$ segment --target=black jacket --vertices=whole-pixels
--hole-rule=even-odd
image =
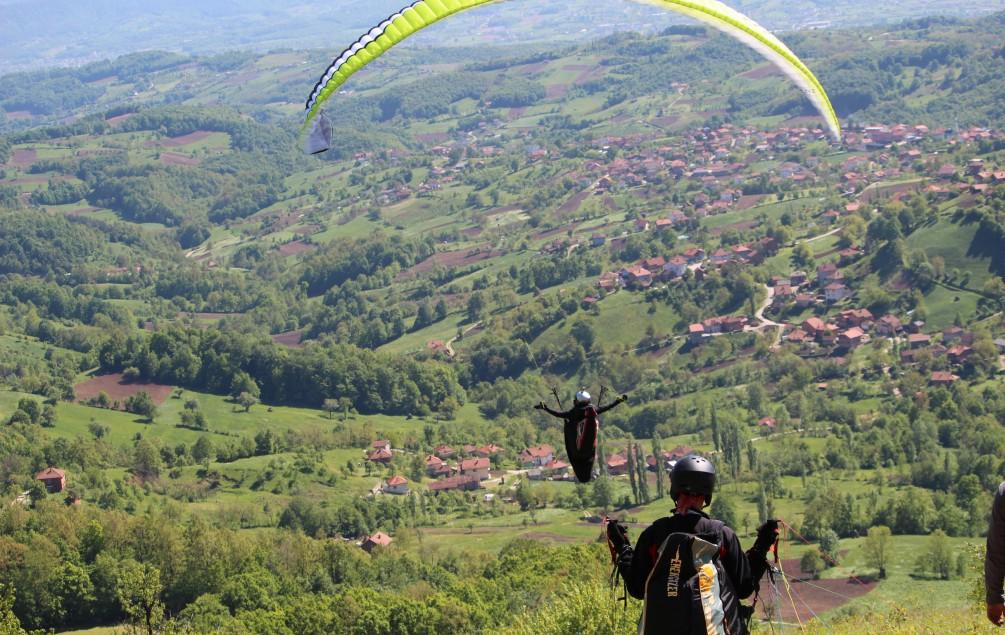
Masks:
[[[720,589],[728,632],[732,635],[746,635],[748,631],[740,613],[740,600],[751,596],[768,565],[764,555],[749,555],[743,552],[735,532],[721,522],[712,520],[704,513],[692,510],[685,514],[677,514],[659,519],[641,534],[634,549],[626,545],[619,559],[618,565],[629,594],[638,599],[644,599],[647,579],[656,561],[658,550],[666,538],[673,533],[688,533],[703,536],[712,535],[720,546],[720,560],[726,575]],[[648,616],[649,625],[661,627],[661,632],[666,632],[665,624],[660,624],[659,616]]]
[[[1005,580],[1005,481],[999,487],[994,497],[987,537],[987,545],[985,563],[985,580],[986,600],[988,604],[1000,604],[1005,603],[1005,593],[1003,593],[1003,580]]]

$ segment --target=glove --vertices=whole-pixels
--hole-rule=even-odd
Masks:
[[[541,410],[542,410],[546,407],[544,403],[545,402],[540,402],[534,406],[534,409]]]
[[[622,552],[625,547],[630,547],[630,542],[627,531],[627,528],[616,520],[610,519],[607,522],[606,530],[609,547],[612,554],[612,558],[616,559]]]
[[[622,394],[618,399],[619,402],[625,402],[629,399],[628,398],[627,394]]]
[[[779,530],[779,521],[774,519],[769,519],[757,529],[757,536],[751,551],[764,555],[769,551],[774,543],[778,540]]]

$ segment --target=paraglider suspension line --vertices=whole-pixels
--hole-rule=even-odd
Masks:
[[[559,409],[560,410],[564,410],[561,399],[558,393],[557,388],[553,387],[551,388],[552,392],[556,399]]]

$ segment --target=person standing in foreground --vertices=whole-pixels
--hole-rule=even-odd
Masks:
[[[1005,481],[999,487],[994,498],[988,532],[985,562],[985,584],[987,608],[987,617],[994,624],[1000,626],[1005,622],[1005,591],[1003,591],[1003,580],[1005,580]]]
[[[753,594],[761,577],[768,568],[767,553],[778,538],[778,520],[769,520],[760,527],[753,547],[744,554],[734,531],[720,521],[711,519],[702,511],[711,501],[716,479],[714,466],[705,458],[693,455],[680,459],[674,466],[671,477],[671,496],[677,505],[672,516],[659,519],[644,531],[633,550],[623,526],[614,521],[608,524],[608,538],[612,549],[617,555],[617,565],[630,595],[645,601],[639,631],[640,635],[671,632],[678,633],[719,633],[733,635],[746,635],[748,631],[740,600]]]

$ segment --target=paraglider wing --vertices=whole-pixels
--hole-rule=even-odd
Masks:
[[[305,131],[318,115],[324,102],[355,73],[410,35],[455,13],[501,0],[419,0],[391,16],[366,33],[334,60],[314,87],[306,103]],[[771,33],[749,18],[716,0],[636,0],[644,3],[659,6],[694,18],[731,36],[752,48],[774,64],[799,86],[823,117],[833,138],[839,141],[841,132],[837,117],[826,93],[818,80],[799,58]],[[324,143],[307,142],[304,148],[314,148],[313,153],[324,151]]]
[[[750,47],[775,65],[800,88],[825,120],[832,138],[840,142],[841,134],[840,123],[824,88],[809,68],[780,40],[752,19],[716,0],[637,0],[653,5],[666,7],[695,19],[727,34]]]
[[[323,103],[342,86],[347,79],[394,46],[414,33],[457,12],[496,1],[492,0],[420,0],[394,14],[363,35],[331,63],[312,91],[306,103],[305,130],[318,114]]]

